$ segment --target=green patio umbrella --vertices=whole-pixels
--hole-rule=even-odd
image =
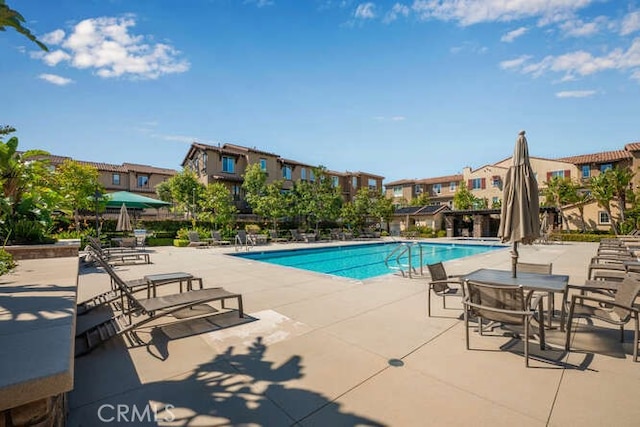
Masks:
[[[140,209],[149,208],[158,208],[170,206],[170,203],[126,191],[117,192],[105,194],[104,197],[107,200],[106,205],[107,208],[120,208],[123,204],[128,208],[136,208]]]

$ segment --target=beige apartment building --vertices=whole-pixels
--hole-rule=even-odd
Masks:
[[[243,176],[248,166],[252,164],[259,164],[262,170],[266,172],[268,183],[283,179],[283,188],[289,190],[293,188],[295,181],[315,181],[313,169],[317,166],[281,157],[277,154],[257,149],[228,143],[215,145],[209,145],[193,142],[182,163],[182,167],[194,170],[203,184],[218,182],[223,183],[230,191],[238,208],[241,213],[249,213],[250,209],[245,200],[242,188]],[[341,172],[326,170],[334,186],[340,187],[344,200],[351,201],[359,189],[365,187],[377,192],[382,192],[384,177],[366,172]]]
[[[499,211],[495,211],[501,206],[503,185],[508,170],[513,161],[511,156],[500,161],[473,169],[466,166],[460,175],[414,180],[401,180],[386,184],[386,195],[398,203],[409,204],[424,191],[428,191],[430,204],[445,204],[453,209],[452,201],[456,188],[452,181],[463,182],[474,196],[487,201],[487,207],[494,210],[492,214],[487,211],[488,219],[483,219],[485,224],[481,227],[475,227],[469,231],[481,237],[493,233],[494,227],[487,224],[499,220]],[[589,192],[589,179],[609,169],[629,167],[635,174],[631,189],[637,189],[640,184],[640,174],[637,173],[640,166],[640,142],[625,144],[624,150],[618,150],[553,159],[531,157],[530,162],[537,179],[540,190],[544,190],[548,181],[556,176],[568,178],[584,186],[583,191]],[[557,219],[557,225],[565,229],[609,230],[611,226],[611,219],[605,210],[593,200],[582,208],[585,216],[581,215],[577,205],[563,207],[564,221]],[[621,207],[613,204],[611,213],[617,217]],[[450,218],[460,216],[453,211],[444,215]],[[472,212],[466,212],[464,216],[469,217]],[[449,191],[444,191],[447,185],[449,181]],[[412,222],[407,218],[406,223]],[[448,226],[452,226],[452,220]]]

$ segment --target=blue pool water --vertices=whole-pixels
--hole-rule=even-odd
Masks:
[[[401,243],[395,242],[373,244],[351,245],[289,250],[281,250],[233,254],[238,257],[338,276],[361,280],[395,272],[385,265],[385,258]],[[426,265],[441,261],[446,261],[483,253],[505,247],[497,245],[472,245],[453,243],[419,243],[422,249],[422,264]],[[412,264],[415,268],[419,268],[419,249],[413,245],[412,250]],[[407,255],[399,259],[402,264],[408,264]],[[393,261],[390,265],[395,264],[395,255]]]

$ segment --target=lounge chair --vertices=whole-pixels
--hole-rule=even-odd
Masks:
[[[292,237],[294,241],[303,242],[307,242],[315,241],[316,239],[316,234],[314,233],[302,233],[297,230],[291,230]]]
[[[276,243],[285,243],[289,242],[289,239],[285,237],[279,236],[278,235],[277,230],[269,230],[269,235],[271,242]]]
[[[244,318],[242,298],[241,294],[232,293],[222,288],[212,288],[193,290],[186,292],[149,298],[139,298],[118,275],[111,272],[112,276],[120,292],[120,306],[122,311],[110,318],[76,335],[76,357],[87,354],[112,338],[126,334],[156,319],[171,315],[177,318],[192,318],[209,316],[218,310],[207,304],[216,301],[220,301],[222,309],[226,309],[225,304],[226,299],[235,299],[237,303],[237,310],[240,318]],[[102,263],[103,268],[109,264]]]
[[[211,237],[210,241],[212,245],[229,245],[231,242],[228,240],[222,239],[220,231],[211,230]]]
[[[543,312],[542,299],[539,295],[531,298],[531,293],[525,296],[524,289],[520,286],[508,286],[466,281],[466,296],[463,302],[465,308],[464,313],[465,333],[467,350],[470,350],[469,333],[469,317],[477,317],[479,334],[483,336],[483,320],[500,323],[504,325],[524,326],[524,344],[525,366],[529,368],[529,350],[530,324],[532,320],[536,319],[539,325],[540,343],[540,349],[545,350],[545,339],[542,318]]]
[[[85,251],[91,247],[92,251],[88,251],[86,260],[91,261],[93,257],[97,257],[105,261],[110,264],[137,264],[141,262],[148,264],[150,263],[150,256],[148,252],[121,248],[110,250],[102,247],[93,240],[88,240],[88,244],[89,248],[85,248]]]
[[[628,274],[616,290],[614,298],[596,296],[580,294],[572,295],[570,305],[566,331],[565,350],[570,351],[572,325],[574,317],[580,317],[595,318],[613,325],[619,326],[621,342],[624,342],[624,325],[633,320],[634,324],[633,359],[634,363],[638,361],[638,347],[640,336],[639,311],[638,307],[634,306],[634,302],[640,292],[640,282],[637,275]],[[594,303],[594,306],[576,305],[577,299]]]
[[[210,245],[209,244],[209,243],[205,241],[200,240],[200,238],[198,232],[194,231],[189,231],[188,234],[189,243],[188,246],[191,247],[204,248]]]
[[[462,282],[459,276],[455,276],[447,275],[446,271],[442,262],[438,262],[427,266],[429,270],[431,279],[428,283],[427,307],[428,311],[428,316],[431,317],[431,295],[432,291],[436,295],[442,297],[443,304],[443,308],[446,308],[446,297],[450,295],[462,295]],[[456,287],[451,287],[448,285],[453,285]]]
[[[97,308],[109,305],[116,302],[121,296],[120,290],[115,280],[117,274],[111,265],[95,254],[97,261],[109,275],[111,283],[111,290],[100,294],[82,302],[77,304],[76,311],[76,315],[83,315]],[[146,290],[149,297],[150,283],[145,276],[144,278],[129,280],[120,280],[128,287],[132,293],[134,293]],[[201,279],[189,275],[188,277],[183,273],[166,274],[174,276],[172,280],[164,280],[161,285],[177,283],[180,285],[180,292],[182,292],[182,284],[186,281],[198,281],[202,284]],[[94,251],[93,247],[88,249]],[[187,283],[187,290],[189,288]]]

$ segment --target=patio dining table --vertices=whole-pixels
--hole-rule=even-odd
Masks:
[[[564,293],[567,288],[569,275],[546,274],[521,272],[517,273],[517,277],[513,277],[511,270],[504,270],[488,269],[482,268],[462,276],[462,279],[485,283],[495,284],[507,286],[522,286],[525,290],[553,293]],[[551,328],[553,312],[553,303],[550,298],[549,307],[548,327]]]

